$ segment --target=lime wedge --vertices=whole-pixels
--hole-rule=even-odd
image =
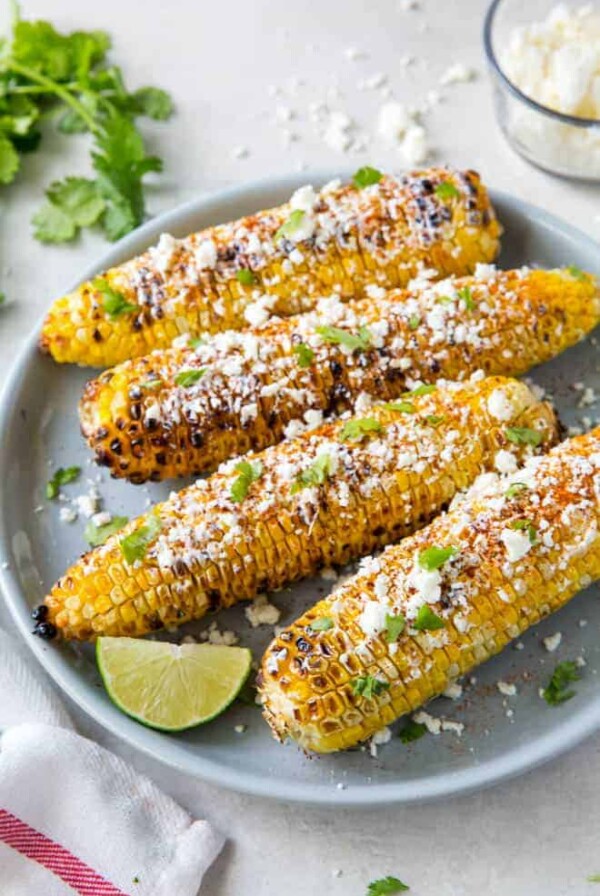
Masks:
[[[165,731],[180,731],[209,721],[224,711],[237,696],[248,676],[251,665],[251,651],[245,648],[206,644],[187,644],[181,645],[121,637],[102,637],[97,640],[96,653],[100,673],[110,698],[121,710],[146,726]]]

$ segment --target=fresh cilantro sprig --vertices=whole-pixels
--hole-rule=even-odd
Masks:
[[[314,358],[314,351],[303,341],[292,346],[292,351],[297,359],[299,367],[304,368],[310,367]]]
[[[422,723],[418,723],[411,719],[405,725],[400,731],[398,736],[403,744],[407,744],[417,740],[424,736],[427,730],[426,726]]]
[[[293,495],[305,488],[322,486],[334,471],[334,467],[332,459],[329,454],[323,453],[317,457],[313,464],[298,473],[289,493]]]
[[[371,341],[371,335],[367,328],[363,326],[360,327],[357,334],[350,333],[346,330],[333,326],[317,326],[316,333],[327,343],[342,345],[351,351],[365,352],[369,348]]]
[[[79,476],[82,469],[78,466],[73,466],[66,468],[58,468],[46,485],[46,499],[53,500],[59,496],[61,486],[74,482]]]
[[[231,500],[237,503],[242,502],[246,497],[252,484],[260,479],[263,474],[263,464],[259,461],[252,463],[246,461],[242,461],[234,468],[238,475],[231,487],[230,494]]]
[[[137,561],[143,559],[151,542],[155,540],[162,528],[162,523],[159,517],[155,515],[151,515],[148,519],[147,523],[121,539],[120,538],[119,544],[121,551],[127,563],[132,564]]]
[[[541,692],[547,703],[552,706],[557,706],[571,699],[577,693],[568,686],[574,682],[579,681],[581,677],[579,673],[575,662],[571,661],[563,661],[557,665],[546,688]]]
[[[528,445],[532,447],[538,447],[543,440],[543,434],[537,430],[526,427],[508,427],[505,432],[506,437],[511,443],[518,444]]]
[[[383,428],[382,424],[374,418],[356,418],[348,420],[341,429],[340,434],[341,441],[354,440],[361,440],[370,433],[378,433],[382,432]]]
[[[135,119],[143,116],[165,121],[174,111],[169,95],[157,87],[144,87],[131,92],[126,88],[121,69],[109,61],[110,37],[103,31],[60,33],[48,21],[23,21],[15,4],[11,32],[0,45],[0,184],[12,184],[20,171],[22,154],[38,149],[43,140],[44,122],[51,117],[61,133],[67,135],[87,133],[92,137],[91,159],[95,177],[69,176],[50,185],[46,192],[46,202],[33,217],[34,235],[43,242],[59,243],[73,240],[83,228],[98,224],[110,240],[118,239],[142,222],[145,210],[142,180],[147,173],[161,171],[162,161],[148,153]]]
[[[358,696],[362,696],[366,699],[372,699],[373,696],[377,696],[390,688],[389,682],[377,678],[371,675],[365,675],[357,678],[353,680],[352,685],[353,693]]]
[[[371,882],[368,886],[366,896],[392,896],[390,895],[408,891],[410,888],[396,877],[392,876],[388,876]]]
[[[108,522],[97,526],[93,521],[88,522],[84,531],[84,538],[93,548],[103,544],[109,537],[122,529],[128,521],[128,517],[122,516],[115,516]]]

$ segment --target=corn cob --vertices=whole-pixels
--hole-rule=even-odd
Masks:
[[[359,573],[326,599],[318,603],[272,642],[264,657],[259,677],[265,714],[277,738],[292,737],[305,749],[328,752],[351,747],[444,691],[450,682],[495,654],[532,625],[564,605],[576,592],[600,576],[600,495],[597,487],[600,470],[600,429],[559,445],[547,456],[533,459],[511,476],[499,477],[480,494],[476,482],[472,495],[418,533],[385,550],[379,557],[363,559]]]
[[[244,462],[230,461],[209,479],[201,480],[134,521],[68,570],[46,598],[47,622],[71,639],[89,639],[98,634],[140,636],[151,630],[200,618],[207,610],[225,607],[315,572],[323,565],[342,564],[404,535],[423,524],[484,469],[509,463],[533,450],[522,441],[551,443],[556,438],[556,421],[551,408],[536,401],[527,387],[514,379],[494,378],[460,385],[453,384],[405,399],[399,405],[375,405],[367,418],[340,420],[251,456]],[[523,426],[531,438],[517,438]]]
[[[360,295],[369,282],[386,287],[404,286],[421,268],[434,268],[441,275],[468,273],[477,262],[489,262],[497,255],[500,230],[485,188],[475,172],[434,168],[414,172],[397,179],[387,175],[364,189],[332,182],[316,194],[310,186],[299,189],[287,204],[177,240],[165,233],[156,247],[55,301],[44,323],[40,344],[56,361],[106,367],[169,345],[178,335],[238,329],[274,314],[288,315],[311,309],[319,297],[336,291],[342,299]]]
[[[544,271],[527,269],[501,272],[488,265],[478,266],[475,277],[452,279],[403,291],[376,291],[371,298],[343,303],[335,299],[320,300],[314,312],[274,322],[259,330],[219,334],[195,348],[172,348],[124,363],[88,383],[80,405],[81,429],[100,464],[110,468],[113,476],[140,482],[211,471],[229,457],[264,448],[309,423],[319,425],[323,416],[364,405],[366,395],[390,401],[420,380],[460,379],[480,368],[489,374],[517,375],[565,350],[600,322],[600,293],[594,277],[570,270]],[[350,346],[327,340],[320,326],[329,326],[329,338],[339,338],[339,329],[347,332]],[[360,332],[368,334],[360,351]]]

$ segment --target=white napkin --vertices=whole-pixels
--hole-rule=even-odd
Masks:
[[[181,807],[118,757],[75,732],[67,712],[23,647],[0,629],[0,789],[0,889],[3,896],[151,896],[196,896],[202,877],[223,846],[223,838],[205,821],[192,819]]]

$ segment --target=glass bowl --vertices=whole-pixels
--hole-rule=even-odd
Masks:
[[[512,30],[520,25],[544,20],[557,5],[557,0],[493,0],[486,15],[484,26],[484,46],[491,73],[496,114],[500,127],[512,147],[531,163],[551,173],[575,179],[600,182],[600,120],[578,117],[556,111],[541,104],[525,94],[508,77],[502,67],[502,55],[508,46]],[[566,1],[560,5],[580,9],[584,0]]]

